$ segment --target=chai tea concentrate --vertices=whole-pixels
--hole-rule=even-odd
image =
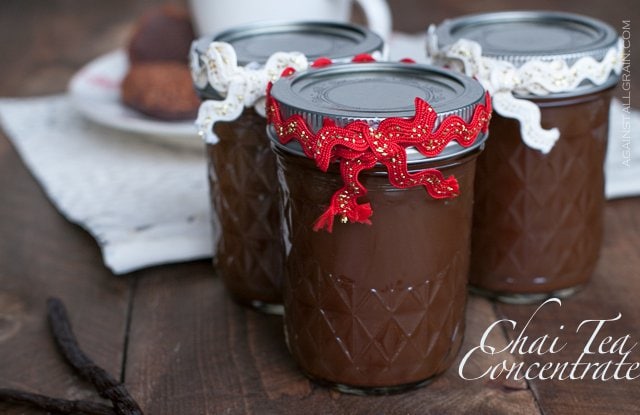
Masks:
[[[290,67],[300,70],[308,67],[308,59],[323,57],[348,60],[354,56],[365,53],[379,54],[383,46],[381,38],[367,29],[355,25],[324,22],[296,22],[290,23],[256,24],[230,30],[195,41],[192,46],[192,73],[195,85],[203,100],[197,121],[200,131],[206,142],[211,201],[214,220],[219,221],[221,232],[214,259],[215,268],[232,297],[238,302],[266,312],[282,313],[281,281],[283,272],[284,250],[281,231],[275,157],[270,149],[264,116],[264,94],[268,82],[276,80],[285,68]]]
[[[348,393],[383,393],[419,386],[432,377],[445,371],[452,363],[462,343],[469,259],[473,187],[476,159],[484,144],[491,110],[488,96],[477,81],[451,72],[424,65],[396,63],[333,64],[282,78],[274,84],[267,102],[268,129],[276,153],[284,210],[285,243],[287,250],[284,296],[286,333],[291,353],[307,376]]]
[[[603,233],[604,181],[603,167],[606,148],[611,95],[621,69],[621,45],[614,29],[600,21],[578,15],[554,12],[502,12],[468,16],[446,21],[436,30],[430,32],[429,53],[436,61],[475,77],[492,93],[495,111],[491,127],[491,139],[479,159],[476,180],[470,282],[477,292],[508,302],[535,302],[545,298],[570,295],[588,282],[598,259]]]

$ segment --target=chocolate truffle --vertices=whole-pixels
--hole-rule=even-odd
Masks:
[[[163,62],[145,62],[132,64],[121,86],[122,98],[123,102],[130,107],[146,115],[165,120],[178,120],[195,119],[200,102],[192,87],[191,76],[187,65],[179,62],[167,61]]]

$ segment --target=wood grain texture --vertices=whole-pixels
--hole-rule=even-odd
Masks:
[[[284,345],[280,319],[239,308],[227,298],[221,284],[206,261],[152,268],[124,277],[114,277],[104,268],[95,242],[85,231],[67,222],[48,201],[4,136],[0,136],[0,387],[12,387],[69,398],[96,398],[92,389],[73,374],[56,351],[45,320],[45,298],[53,294],[66,301],[80,344],[90,356],[116,376],[121,375],[147,414],[461,414],[613,414],[638,412],[639,381],[610,383],[580,381],[560,382],[463,381],[457,374],[457,365],[426,387],[409,393],[385,397],[359,397],[342,395],[312,384],[297,370]],[[157,0],[111,0],[2,0],[0,4],[0,96],[26,96],[64,91],[69,78],[83,63],[124,44],[134,19]],[[640,288],[640,198],[608,202],[606,210],[606,241],[592,285],[564,303],[560,312],[541,313],[531,329],[531,335],[553,334],[562,322],[569,327],[586,318],[609,318],[621,311],[624,321],[610,327],[609,335],[640,334],[640,303],[636,298]],[[515,8],[511,1],[492,0],[484,2],[391,0],[396,30],[417,32],[448,17],[471,12]],[[597,16],[619,28],[622,18],[640,22],[640,10],[630,0],[586,1],[528,0],[518,3],[517,8],[563,9]],[[469,299],[466,337],[462,353],[478,343],[484,329],[497,318],[510,318],[523,324],[535,308],[496,305],[476,296]],[[557,358],[574,357],[585,336],[563,333],[570,346]],[[483,356],[471,362],[470,373],[478,374],[503,358]],[[0,413],[11,415],[42,413],[0,404]],[[497,330],[489,340],[495,345],[507,344],[508,338]],[[640,54],[633,55],[632,67],[639,67]]]
[[[0,4],[0,57],[0,96],[28,96],[64,92],[71,76],[82,66],[93,59],[116,48],[124,46],[130,34],[134,20],[138,17],[149,7],[155,4],[168,3],[186,4],[186,0],[135,0],[115,0],[108,2],[97,0],[3,0]]]
[[[530,390],[524,382],[506,383],[498,381],[472,382],[462,380],[457,373],[458,362],[444,375],[437,378],[425,388],[403,394],[381,397],[363,397],[343,395],[311,383],[299,371],[285,347],[281,317],[263,315],[239,306],[228,299],[220,280],[214,277],[211,265],[199,262],[184,266],[164,267],[139,279],[134,298],[127,366],[127,382],[146,413],[155,414],[299,414],[302,408],[308,414],[440,414],[444,413],[497,414],[539,414]],[[484,328],[496,319],[491,303],[479,297],[471,297],[468,305],[466,338],[462,353],[478,342]],[[479,370],[498,361],[485,354],[481,359],[472,360],[469,371],[470,376],[477,375]],[[502,346],[506,341],[501,331],[496,331],[489,341]]]
[[[80,380],[58,354],[47,325],[45,304],[47,296],[58,296],[66,303],[81,347],[100,365],[119,379],[123,365],[131,279],[114,277],[104,266],[96,243],[86,232],[65,220],[55,209],[26,169],[4,135],[0,134],[0,387],[16,388],[68,399],[96,399],[97,395],[91,386]],[[84,2],[28,0],[8,0],[0,3],[0,96],[22,96],[64,91],[70,76],[90,59],[114,48],[128,32],[132,17],[150,3],[118,1],[110,3],[92,0]],[[36,414],[42,412],[0,404],[0,414]]]
[[[621,320],[604,325],[594,344],[598,344],[608,335],[614,340],[630,334],[631,339],[627,344],[627,349],[635,343],[640,343],[640,305],[638,301],[640,290],[640,198],[607,202],[605,221],[605,240],[600,261],[590,283],[585,289],[574,296],[564,300],[561,307],[552,305],[541,310],[526,332],[532,339],[547,334],[560,337],[567,344],[566,348],[556,355],[543,357],[529,356],[523,360],[528,363],[535,361],[574,362],[587,345],[596,324],[588,324],[576,333],[577,326],[584,320],[612,319],[621,313]],[[540,405],[549,413],[617,414],[638,413],[640,409],[640,378],[633,381],[606,381],[588,379],[584,380],[543,381],[535,380],[529,383]],[[537,306],[517,306],[497,305],[501,318],[509,318],[524,324]],[[592,362],[620,361],[621,355],[590,355],[583,361]],[[640,350],[637,345],[629,355],[628,362],[640,362]],[[509,333],[510,339],[517,337],[519,330]],[[640,375],[640,369],[634,375]]]
[[[58,353],[47,326],[45,301],[48,296],[58,296],[66,302],[81,345],[96,362],[119,378],[122,365],[129,294],[129,280],[115,278],[102,266],[99,251],[93,239],[78,227],[70,224],[53,209],[42,192],[22,165],[4,137],[0,137],[0,192],[2,199],[0,206],[0,311],[0,387],[17,388],[64,398],[79,399],[95,396],[91,387],[80,381]],[[11,411],[0,405],[0,413],[23,413]]]

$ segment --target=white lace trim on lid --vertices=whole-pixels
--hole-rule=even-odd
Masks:
[[[245,66],[238,66],[235,50],[230,44],[223,42],[212,42],[205,53],[199,57],[195,51],[191,52],[191,65],[192,76],[197,87],[203,88],[208,84],[224,98],[223,100],[204,100],[200,106],[196,123],[199,133],[207,143],[215,144],[220,140],[213,131],[214,124],[219,121],[231,121],[239,118],[245,107],[254,107],[257,112],[264,117],[265,111],[265,94],[268,83],[277,80],[285,68],[291,67],[298,71],[306,69],[308,65],[308,61],[302,53],[294,52],[290,53],[276,52],[269,57],[265,65],[249,64]]]
[[[477,79],[492,96],[493,109],[502,116],[519,120],[522,139],[526,145],[545,154],[551,151],[560,134],[557,128],[543,129],[540,124],[541,117],[539,107],[534,103],[526,99],[516,98],[514,94],[532,94],[538,96],[545,96],[550,94],[575,91],[586,79],[595,85],[602,85],[607,82],[612,72],[618,75],[621,73],[623,48],[621,38],[615,46],[610,48],[600,62],[591,57],[582,57],[570,66],[563,59],[547,60],[531,60],[518,67],[509,62],[482,56],[482,47],[477,42],[465,39],[460,39],[451,45],[439,49],[435,27],[431,26],[428,31],[427,40],[427,55],[435,63],[447,66]]]
[[[306,70],[309,66],[308,59],[301,52],[276,52],[269,57],[264,65],[250,63],[244,66],[238,66],[236,52],[231,44],[224,42],[212,42],[205,53],[200,55],[192,47],[190,58],[190,67],[195,85],[203,90],[208,84],[224,98],[223,100],[204,100],[200,106],[196,123],[200,136],[208,143],[215,144],[220,140],[213,131],[214,124],[219,121],[232,121],[238,119],[245,108],[254,107],[257,113],[265,118],[265,98],[266,88],[269,82],[274,82],[278,79],[285,68],[290,67],[298,71]],[[378,50],[371,54],[374,59],[380,59],[382,55]],[[351,58],[333,60],[335,62],[350,62]]]

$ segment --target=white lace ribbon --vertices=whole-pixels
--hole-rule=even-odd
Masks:
[[[239,118],[245,107],[254,107],[257,112],[264,116],[265,112],[265,98],[266,88],[269,82],[277,80],[285,68],[291,67],[298,71],[306,69],[308,65],[308,61],[302,53],[296,52],[287,53],[283,52],[276,52],[269,57],[265,65],[251,64],[244,66],[238,66],[235,50],[230,44],[223,42],[211,42],[205,54],[199,56],[192,48],[190,65],[194,82],[197,87],[204,88],[208,84],[225,98],[221,100],[204,100],[200,106],[196,123],[199,133],[207,143],[216,144],[219,140],[213,131],[214,124],[219,121],[231,121]]]
[[[439,49],[434,26],[430,26],[427,36],[427,55],[436,63],[448,66],[452,69],[457,70],[477,79],[492,96],[492,103],[496,112],[502,116],[517,119],[520,124],[521,135],[525,144],[546,154],[552,149],[560,134],[557,128],[545,129],[540,125],[541,117],[539,107],[528,99],[516,98],[514,94],[543,96],[555,93],[575,91],[586,79],[597,86],[606,83],[613,71],[617,75],[621,74],[623,48],[621,38],[615,46],[610,48],[600,62],[591,57],[582,57],[570,66],[562,59],[548,61],[538,60],[531,60],[518,67],[509,62],[482,56],[482,48],[477,42],[465,39],[460,39],[451,45]]]

